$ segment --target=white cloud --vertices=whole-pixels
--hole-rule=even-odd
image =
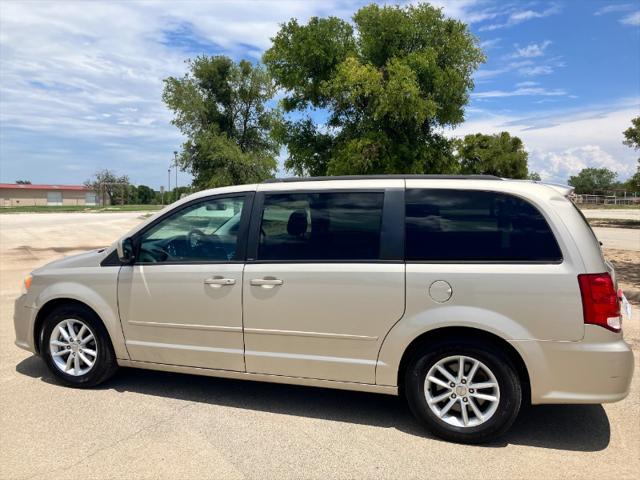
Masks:
[[[521,87],[511,91],[496,90],[472,93],[472,97],[479,99],[504,97],[523,96],[562,96],[567,95],[565,91],[561,89],[548,90],[541,87],[527,86],[525,87]]]
[[[480,46],[483,50],[487,50],[491,49],[495,47],[501,42],[501,38],[494,38],[492,39],[485,40],[481,42],[480,41]]]
[[[161,179],[165,163],[182,140],[176,128],[170,125],[171,115],[161,101],[162,79],[171,75],[183,75],[186,69],[184,59],[203,53],[259,57],[281,24],[294,16],[304,22],[311,16],[332,14],[348,18],[354,9],[343,2],[244,2],[222,1],[213,3],[196,1],[93,2],[80,4],[74,1],[48,2],[3,2],[0,6],[2,17],[0,33],[0,84],[2,91],[0,118],[3,128],[1,141],[2,153],[0,172],[3,181],[12,181],[20,171],[32,171],[33,181],[83,181],[79,174],[71,180],[56,164],[86,165],[85,173],[107,167],[130,173],[134,181],[152,178],[156,183]],[[46,154],[45,150],[58,145],[70,146],[66,154]],[[42,152],[25,147],[25,139],[38,138]],[[157,172],[149,168],[151,164],[157,164]]]
[[[635,26],[639,26],[640,24],[640,11],[637,11],[621,19],[620,22],[625,25]]]
[[[539,83],[534,81],[526,81],[522,82],[516,83],[516,87],[520,88],[527,87],[531,87],[535,86],[540,84]]]
[[[594,16],[599,16],[605,14],[617,12],[622,12],[631,10],[635,7],[631,4],[628,3],[624,4],[613,4],[602,7],[594,12]]]
[[[559,13],[560,9],[557,5],[553,5],[542,11],[528,9],[526,10],[516,10],[509,13],[505,22],[481,26],[479,31],[492,31],[498,29],[514,26],[529,20],[540,18],[544,18]]]
[[[559,151],[546,151],[534,150],[530,152],[529,159],[529,170],[538,172],[542,179],[549,179],[558,180],[564,183],[572,176],[578,174],[582,169],[591,167],[596,168],[606,168],[618,172],[620,178],[627,177],[629,173],[626,165],[622,164],[618,161],[608,152],[604,150],[598,145],[587,145],[570,148]],[[624,175],[620,175],[621,168]]]
[[[518,71],[521,75],[526,76],[531,76],[548,75],[554,73],[554,68],[549,65],[539,65],[537,66],[533,66],[520,68]]]
[[[539,57],[544,55],[546,49],[552,42],[546,39],[544,42],[537,44],[535,43],[519,48],[516,45],[516,52],[512,56],[516,58],[519,57],[530,58]]]
[[[640,98],[625,98],[606,106],[596,105],[573,111],[559,110],[541,111],[530,116],[519,116],[503,114],[493,114],[486,111],[475,111],[472,117],[451,132],[457,137],[473,133],[496,133],[506,131],[521,138],[530,154],[530,169],[539,172],[544,180],[565,183],[569,176],[586,167],[607,167],[617,172],[622,181],[635,173],[637,152],[623,145],[622,133],[630,124],[632,118],[636,116],[640,105]]]

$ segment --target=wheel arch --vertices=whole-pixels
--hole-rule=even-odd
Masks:
[[[515,368],[523,389],[523,403],[529,403],[531,386],[529,373],[525,362],[522,356],[513,345],[501,337],[493,333],[476,328],[470,327],[451,326],[438,328],[425,332],[415,338],[407,347],[402,354],[397,373],[397,382],[399,394],[402,394],[404,386],[404,373],[414,355],[421,350],[428,347],[438,341],[449,339],[457,339],[474,340],[490,344],[502,351],[513,364]]]
[[[42,332],[42,327],[45,320],[50,313],[63,306],[75,306],[90,310],[101,323],[107,333],[108,341],[113,345],[113,341],[106,325],[104,321],[96,311],[89,305],[79,300],[71,298],[54,298],[43,304],[36,314],[33,331],[34,348],[37,354],[40,354],[40,343]]]

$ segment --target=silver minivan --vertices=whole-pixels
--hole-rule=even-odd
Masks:
[[[118,366],[403,395],[415,416],[435,434],[457,442],[483,442],[508,430],[523,404],[618,402],[628,394],[634,364],[631,350],[623,340],[621,307],[626,301],[591,229],[568,197],[568,187],[482,176],[378,176],[289,179],[198,192],[157,213],[108,248],[64,258],[32,272],[15,304],[16,345],[42,356],[53,373],[66,385],[89,388],[110,378]]]

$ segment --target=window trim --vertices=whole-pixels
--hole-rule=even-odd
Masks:
[[[296,189],[257,191],[254,199],[249,230],[246,263],[255,264],[351,264],[404,263],[404,187],[388,187],[360,189],[356,188],[316,189]],[[327,259],[305,260],[269,260],[257,258],[264,203],[267,195],[308,194],[322,194],[325,193],[383,193],[382,214],[380,232],[380,254],[378,259]],[[401,228],[397,228],[399,224]]]
[[[466,264],[479,265],[560,265],[564,263],[566,256],[561,243],[558,240],[558,234],[555,229],[546,212],[533,202],[521,195],[514,193],[497,190],[483,189],[440,188],[434,187],[425,188],[417,187],[406,187],[405,192],[412,190],[425,190],[430,191],[437,190],[442,191],[467,192],[480,192],[501,195],[516,198],[528,204],[538,212],[543,218],[552,235],[560,254],[560,259],[556,260],[468,260],[461,259],[451,260],[410,260],[407,258],[406,245],[405,241],[404,257],[406,264],[453,264],[462,265]],[[403,229],[406,237],[407,224],[406,217],[407,195],[405,199],[402,217],[403,217]]]
[[[249,225],[249,221],[255,192],[239,192],[235,193],[220,194],[197,198],[182,205],[166,212],[137,232],[131,237],[134,245],[135,259],[131,266],[141,265],[148,266],[173,265],[196,265],[219,264],[241,264],[245,263],[247,248],[247,232]],[[235,198],[244,197],[244,202],[237,236],[236,253],[236,259],[232,260],[189,260],[158,262],[142,262],[138,260],[140,249],[140,242],[141,236],[164,220],[196,204],[209,202],[213,200]]]

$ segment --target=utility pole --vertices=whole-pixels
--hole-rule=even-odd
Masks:
[[[168,188],[167,193],[169,194],[170,190],[171,192],[170,185],[170,178],[171,168],[169,168],[168,171]]]
[[[174,188],[176,189],[177,192],[178,184],[178,153],[177,151],[173,151],[174,155],[175,173],[175,184]]]

